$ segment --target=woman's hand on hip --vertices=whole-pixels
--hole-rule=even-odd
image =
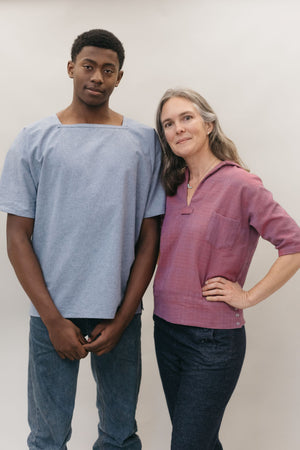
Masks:
[[[239,283],[230,281],[222,277],[213,277],[215,278],[208,279],[202,289],[202,294],[206,299],[207,301],[224,302],[228,304],[233,307],[240,309],[244,309],[250,306],[250,303],[248,297],[248,292],[243,290]]]

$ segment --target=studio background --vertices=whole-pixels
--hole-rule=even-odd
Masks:
[[[171,0],[88,0],[82,1],[54,0],[34,1],[0,0],[0,52],[1,128],[0,169],[10,145],[23,126],[65,108],[71,102],[72,82],[67,76],[66,67],[72,43],[76,35],[93,28],[105,28],[117,35],[124,44],[126,55],[123,80],[112,96],[111,107],[121,113],[152,126],[158,101],[168,87],[186,86],[201,92],[216,111],[226,134],[237,144],[241,157],[253,172],[260,176],[277,201],[300,223],[299,196],[300,40],[300,4],[295,0],[190,0],[186,2]],[[299,430],[300,392],[299,388],[300,366],[299,350],[300,278],[298,273],[288,284],[266,301],[245,313],[248,344],[246,358],[238,386],[226,411],[221,431],[224,450],[285,450],[299,448]],[[1,212],[0,216],[1,356],[0,387],[0,447],[9,450],[23,449],[28,435],[26,401],[29,301],[19,286],[6,255],[5,230],[6,215]],[[137,415],[139,431],[145,450],[168,450],[170,440],[170,424],[154,356],[152,315],[153,303],[151,284],[144,298],[143,331],[143,375]],[[82,361],[73,426],[73,435],[68,448],[74,450],[90,449],[96,437],[97,415],[95,405],[95,385],[91,375],[88,358]],[[278,254],[269,243],[260,241],[246,283],[250,287],[264,275]]]

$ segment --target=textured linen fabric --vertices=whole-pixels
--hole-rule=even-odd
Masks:
[[[135,247],[143,218],[164,214],[165,196],[159,181],[161,151],[156,133],[153,129],[125,117],[122,126],[88,124],[62,125],[55,114],[23,129],[8,152],[0,183],[0,211],[34,219],[33,246],[40,263],[47,287],[53,300],[64,317],[113,318],[122,300],[135,254]],[[38,316],[37,312],[32,305],[31,315]]]
[[[246,171],[233,162],[225,161],[216,166],[199,185],[189,206],[187,206],[187,190],[188,172],[185,182],[179,186],[176,196],[167,197],[166,213],[162,229],[160,256],[154,284],[155,308],[156,315],[170,322],[185,325],[223,329],[240,328],[244,323],[243,312],[234,308],[223,302],[209,302],[202,296],[201,289],[207,279],[219,276],[238,282],[243,286],[250,264],[260,236],[272,243],[281,255],[300,252],[300,228],[281,206],[273,200],[272,194],[265,188],[258,177]]]

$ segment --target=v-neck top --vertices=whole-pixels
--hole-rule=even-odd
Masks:
[[[207,279],[220,276],[243,285],[260,236],[272,243],[281,255],[300,252],[300,229],[296,223],[274,199],[272,195],[263,185],[259,177],[250,173],[231,161],[223,161],[216,166],[201,182],[195,191],[189,205],[187,205],[187,190],[188,172],[184,183],[179,186],[175,196],[167,197],[166,212],[162,228],[160,254],[154,285],[155,308],[154,314],[172,323],[194,326],[223,329],[240,328],[245,322],[242,311],[234,308],[223,302],[209,302],[202,295],[202,287]]]

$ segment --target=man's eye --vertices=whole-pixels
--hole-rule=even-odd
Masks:
[[[91,70],[92,68],[92,66],[88,65],[84,65],[83,67],[88,70]]]

